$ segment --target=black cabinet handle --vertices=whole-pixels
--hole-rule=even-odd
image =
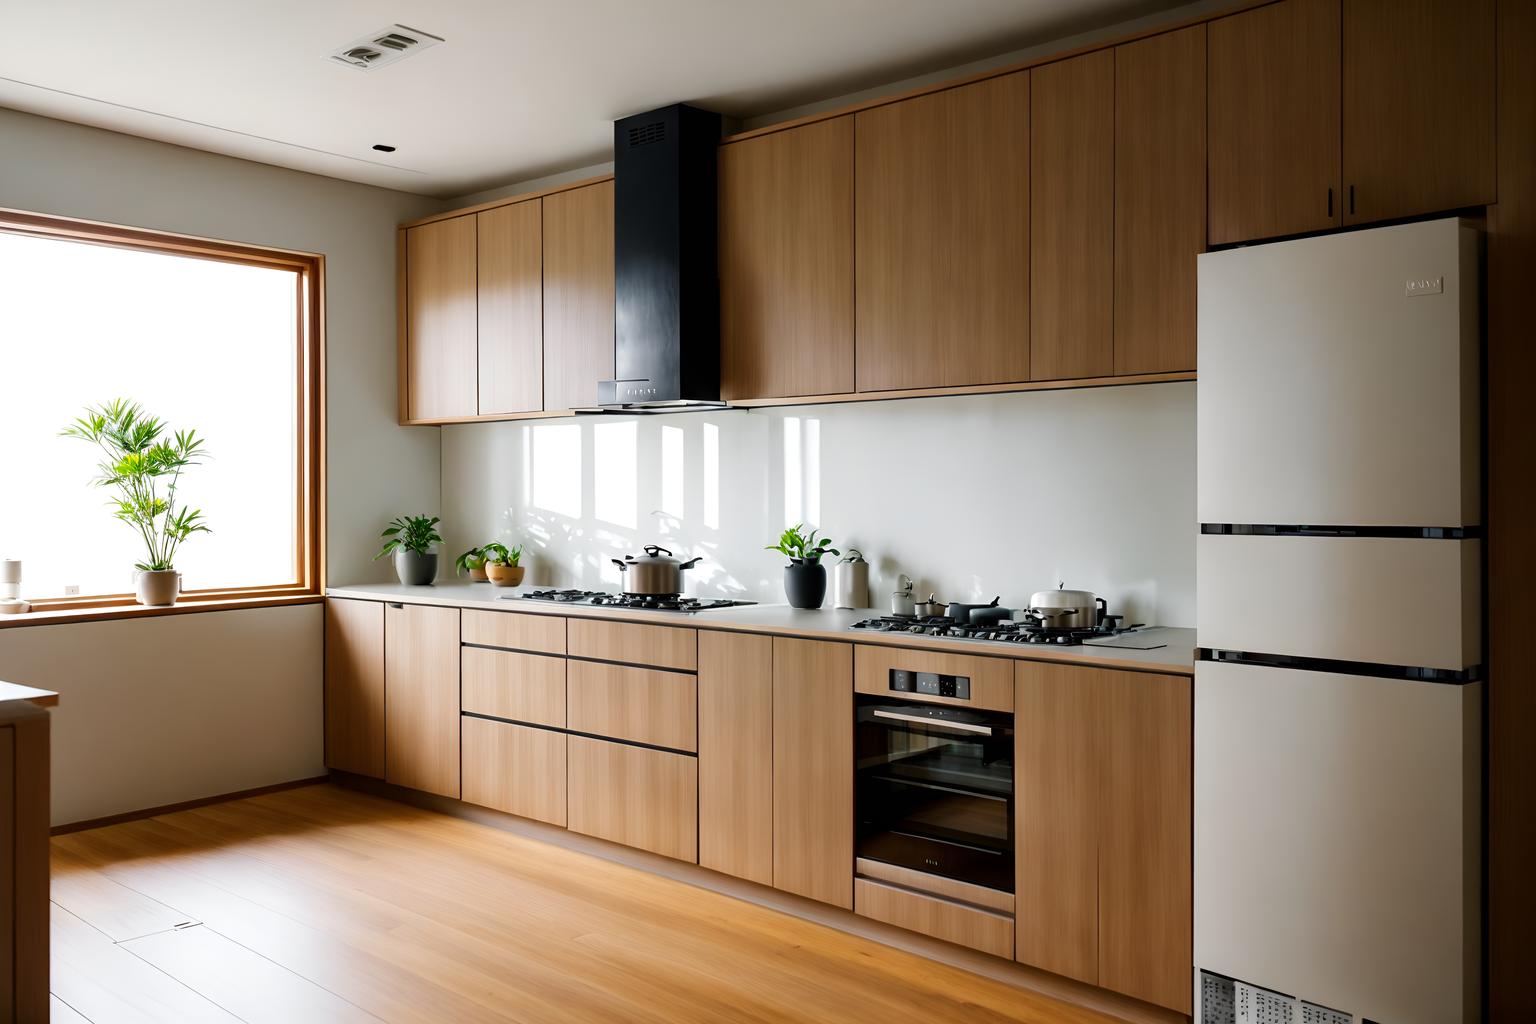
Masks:
[[[1348,211],[1352,216],[1355,212],[1355,186],[1351,184],[1348,190]]]
[[[403,609],[403,603],[395,602],[388,602],[389,607],[399,609]]]
[[[1327,190],[1327,216],[1331,218],[1334,212],[1334,191],[1330,185]]]

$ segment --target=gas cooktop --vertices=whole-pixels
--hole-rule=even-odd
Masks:
[[[981,625],[960,623],[947,617],[882,616],[856,622],[848,629],[864,632],[889,633],[904,633],[957,639],[1022,644],[1072,646],[1090,640],[1117,636],[1140,628],[1140,624],[1124,628],[1101,627],[1077,629],[1052,629],[1029,623],[1006,621]]]
[[[704,599],[685,597],[681,595],[637,595],[570,589],[564,590],[547,589],[512,595],[503,595],[504,600],[532,600],[573,605],[668,611],[686,613],[754,604],[755,602],[724,599]]]

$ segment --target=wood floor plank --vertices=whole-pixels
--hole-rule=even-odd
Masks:
[[[256,980],[277,971],[304,992],[323,991],[352,1009],[389,1021],[655,1022],[833,1022],[880,1020],[884,1024],[948,1021],[1104,1024],[1104,1015],[790,915],[550,843],[330,786],[314,786],[58,837],[53,841],[75,871],[92,871],[139,896],[194,914],[205,926],[125,942],[237,1014],[261,1021],[277,1005],[293,1020],[305,1019]]]
[[[51,918],[51,992],[94,1024],[164,1024],[172,1021],[182,1024],[236,1024],[238,1019],[198,993],[166,975],[113,942],[102,933],[56,905]]]
[[[225,1008],[248,1024],[291,1024],[297,1020],[317,1024],[375,1024],[378,1019],[371,1014],[203,925],[150,935],[120,944],[124,949]]]
[[[50,893],[53,902],[117,942],[197,923],[191,915],[123,886],[64,848],[56,845],[52,850]]]

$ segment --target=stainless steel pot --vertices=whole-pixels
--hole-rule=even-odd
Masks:
[[[1060,588],[1054,591],[1035,592],[1031,597],[1028,612],[1047,628],[1086,629],[1102,624],[1107,608],[1106,600],[1090,592]]]
[[[671,556],[673,552],[655,545],[645,545],[643,558],[627,555],[622,559],[611,559],[623,574],[625,594],[646,596],[655,595],[677,595],[683,592],[682,572],[695,566],[701,559],[697,557],[682,562]]]
[[[938,601],[935,594],[931,593],[926,601],[918,603],[915,608],[916,615],[923,617],[947,617],[947,603]]]

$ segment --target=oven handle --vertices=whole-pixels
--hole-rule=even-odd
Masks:
[[[991,726],[966,722],[950,721],[934,717],[888,710],[884,708],[876,708],[871,712],[874,717],[882,718],[931,726],[937,728],[948,729],[978,735],[991,736],[995,733]]]

